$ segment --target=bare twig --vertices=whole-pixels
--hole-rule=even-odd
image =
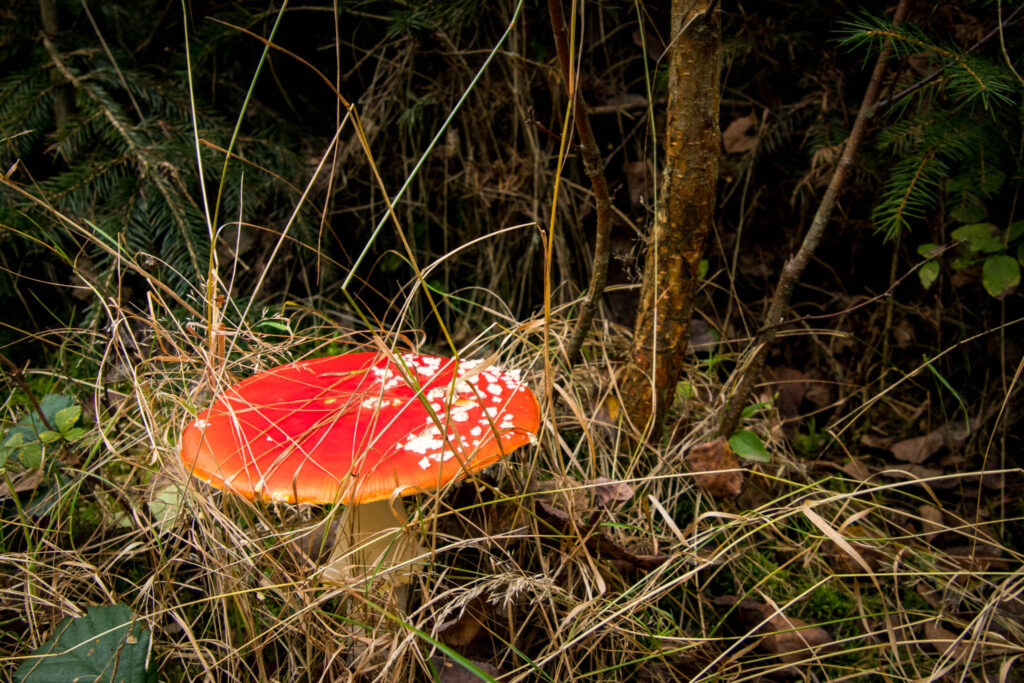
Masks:
[[[609,259],[609,235],[611,223],[611,201],[606,179],[603,170],[603,161],[591,128],[585,101],[578,85],[579,73],[573,74],[570,63],[571,57],[567,37],[568,30],[560,0],[549,0],[549,11],[561,69],[572,104],[572,111],[576,129],[580,139],[580,149],[586,175],[590,178],[595,195],[596,215],[594,254],[588,290],[573,329],[567,351],[568,362],[572,364],[578,360],[583,342],[595,314],[606,283]]]
[[[831,180],[802,243],[798,251],[784,266],[761,328],[754,341],[754,352],[748,363],[739,369],[742,376],[725,409],[718,431],[725,436],[731,434],[739,423],[740,415],[761,375],[768,349],[774,341],[795,287],[819,243],[833,212],[837,198],[843,187],[868,123],[875,111],[882,82],[892,50],[887,46],[880,53],[853,126]],[[901,24],[907,12],[910,0],[900,0],[894,15],[894,24]]]
[[[43,425],[50,431],[57,431],[48,419],[27,382],[22,371],[19,366],[14,363],[5,355],[0,352],[0,362],[7,366],[15,383],[26,394],[34,409],[40,418]]]

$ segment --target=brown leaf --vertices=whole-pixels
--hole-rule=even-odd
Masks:
[[[899,441],[891,446],[890,450],[898,460],[915,464],[919,464],[933,455],[944,447],[954,449],[961,447],[971,431],[966,422],[961,421],[940,426],[925,435]]]
[[[601,507],[607,507],[615,503],[621,503],[630,500],[634,494],[634,488],[622,482],[605,477],[599,477],[586,482],[593,492],[595,503]]]
[[[781,416],[785,418],[793,418],[800,414],[799,408],[806,395],[808,385],[806,375],[798,369],[786,367],[772,368],[769,374],[769,392],[778,394],[776,405]]]
[[[13,494],[18,494],[36,490],[46,480],[40,470],[25,470],[19,474],[12,478]],[[12,498],[12,488],[5,483],[0,488],[0,501]]]
[[[729,620],[734,629],[755,633],[763,638],[758,645],[760,651],[779,656],[782,661],[791,664],[805,660],[812,651],[832,643],[832,638],[824,628],[809,625],[806,621],[780,613],[770,606],[750,598],[740,598],[736,596],[721,596],[712,601],[717,606],[731,608]]]
[[[866,481],[872,474],[869,468],[859,458],[850,458],[847,462],[840,466],[839,469],[854,479],[861,481]]]
[[[933,505],[927,504],[922,504],[918,506],[919,515],[922,519],[921,526],[924,539],[929,542],[933,541],[946,528],[943,523],[943,515],[941,511]]]
[[[595,513],[587,526],[576,522],[575,527],[584,537],[587,549],[592,553],[601,557],[621,562],[632,568],[642,570],[652,570],[660,566],[669,559],[669,555],[641,555],[630,552],[613,541],[604,533],[594,531],[600,518],[599,513]],[[568,537],[576,535],[573,530],[573,519],[569,514],[541,500],[535,500],[535,510],[539,518],[560,533]]]
[[[479,683],[480,677],[475,673],[465,668],[460,664],[446,657],[435,656],[430,658],[431,663],[438,675],[437,679],[442,683]],[[487,662],[468,660],[473,665],[485,673],[495,678],[503,674],[493,665]]]
[[[747,152],[756,145],[756,137],[747,133],[758,124],[758,117],[752,111],[749,115],[733,120],[722,133],[723,148],[727,154]]]
[[[696,484],[714,498],[736,497],[742,492],[743,478],[738,459],[723,436],[712,441],[692,447],[684,459],[690,470],[696,474],[695,478]]]
[[[885,436],[875,436],[866,432],[860,438],[860,443],[866,447],[882,450],[889,450],[893,443],[893,439]]]
[[[967,653],[970,648],[970,644],[963,641],[962,638],[958,643],[956,634],[940,626],[934,621],[927,621],[924,626],[924,632],[930,646],[937,652],[941,654],[945,653],[952,647],[951,655],[958,659]]]
[[[465,607],[459,615],[442,623],[437,626],[436,632],[442,641],[451,646],[458,647],[464,647],[470,644],[482,631],[485,618],[485,604],[480,597],[475,597]]]

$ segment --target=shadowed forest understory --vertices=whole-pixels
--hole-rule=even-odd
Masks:
[[[0,332],[0,678],[21,681],[588,681],[754,680],[1019,681],[1024,667],[1022,405],[1024,220],[1018,202],[1024,176],[1023,2],[716,3],[711,0],[267,3],[10,1],[0,8]],[[358,464],[383,451],[415,453],[421,479]],[[313,399],[285,398],[293,390],[344,402],[297,428],[291,420]],[[199,465],[214,450],[214,422],[243,465]],[[299,489],[312,468],[326,473],[321,499]],[[256,442],[282,436],[266,454],[240,435],[262,419]],[[380,495],[360,501],[376,471],[385,472]],[[360,546],[371,515],[388,529]],[[294,384],[255,393],[275,373]]]

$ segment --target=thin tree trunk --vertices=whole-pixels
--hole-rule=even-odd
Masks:
[[[662,190],[648,247],[632,346],[618,384],[623,403],[634,426],[652,436],[659,434],[666,410],[671,404],[683,363],[699,263],[714,216],[720,144],[719,115],[720,89],[720,23],[713,0],[673,0],[669,60],[669,86]]]
[[[607,279],[609,259],[609,238],[611,223],[611,200],[603,168],[604,163],[590,124],[587,107],[579,87],[580,76],[571,69],[571,56],[567,37],[568,29],[563,12],[561,0],[549,0],[549,11],[558,55],[562,73],[572,105],[572,112],[580,142],[580,149],[585,172],[590,179],[594,192],[596,208],[595,243],[590,282],[587,293],[575,323],[567,349],[567,359],[570,364],[577,362],[581,354],[582,345],[600,302]]]

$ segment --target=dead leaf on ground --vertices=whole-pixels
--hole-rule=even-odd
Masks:
[[[780,367],[771,369],[768,375],[769,381],[769,392],[778,394],[776,406],[781,416],[785,418],[794,418],[800,414],[799,408],[805,397],[808,387],[807,376],[800,370],[788,367]]]
[[[737,457],[724,437],[719,437],[713,441],[692,447],[684,459],[691,472],[695,473],[695,481],[699,487],[715,498],[726,498],[739,496],[743,487],[743,474]]]
[[[882,450],[889,450],[893,444],[893,440],[891,437],[883,436],[876,436],[865,432],[860,438],[860,443],[865,446],[870,448]]]
[[[40,487],[44,482],[45,479],[40,470],[26,470],[12,478],[13,493],[18,494],[33,491]],[[12,488],[5,483],[0,486],[0,501],[6,500],[12,498]]]
[[[752,111],[749,115],[733,120],[722,133],[723,148],[727,154],[742,153],[750,150],[755,147],[757,140],[756,136],[748,134],[758,123],[758,116]]]
[[[867,465],[857,458],[851,458],[838,468],[852,478],[861,481],[865,481],[870,478],[872,474]]]
[[[962,640],[958,642],[956,634],[940,626],[934,621],[927,621],[924,626],[924,632],[929,645],[939,654],[943,654],[952,648],[951,655],[958,659],[967,653],[971,646]]]
[[[436,629],[436,633],[445,644],[456,647],[464,647],[468,645],[481,633],[486,616],[486,605],[478,595],[468,603],[460,614],[439,624]]]
[[[833,642],[829,633],[822,627],[809,625],[806,621],[777,612],[774,608],[751,598],[740,598],[736,596],[721,596],[713,600],[714,606],[731,608],[729,619],[730,625],[737,631],[744,630],[762,638],[757,647],[763,652],[779,656],[782,661],[788,664],[794,664],[808,659],[815,650],[827,646]]]
[[[437,674],[437,679],[442,683],[479,683],[480,677],[474,672],[464,667],[459,663],[446,657],[435,656],[430,658],[431,663]],[[487,662],[467,660],[478,669],[495,679],[503,674],[493,665]]]
[[[889,449],[898,460],[915,464],[920,464],[943,448],[956,449],[962,447],[968,436],[973,430],[966,422],[961,421],[941,426],[922,436],[907,439],[894,443]]]
[[[922,519],[921,524],[924,539],[929,542],[933,541],[936,537],[946,529],[943,523],[943,513],[936,507],[929,504],[922,504],[918,506],[919,515]]]
[[[650,571],[660,566],[669,559],[669,555],[641,555],[630,552],[614,541],[603,532],[595,531],[600,519],[600,513],[595,512],[588,524],[583,524],[577,521],[573,524],[574,520],[569,514],[541,500],[535,500],[535,510],[539,518],[557,532],[568,537],[584,536],[587,549],[592,553],[603,558],[612,560],[628,568]]]
[[[617,503],[625,502],[631,499],[634,494],[634,489],[630,485],[605,477],[598,477],[587,482],[594,496],[595,503],[601,507],[607,507]]]

